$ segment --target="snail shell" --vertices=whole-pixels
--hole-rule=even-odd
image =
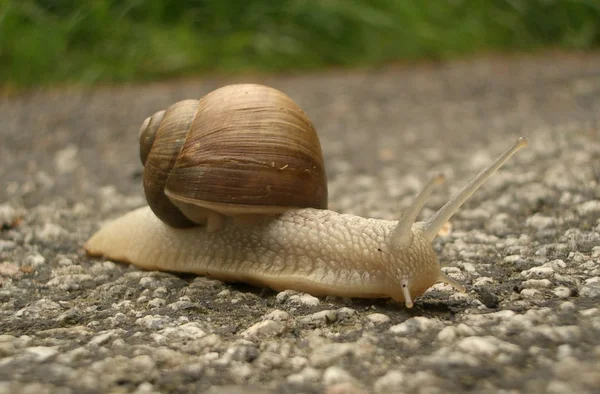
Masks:
[[[321,146],[315,129],[304,111],[285,94],[267,86],[252,84],[227,85],[209,93],[200,99],[180,101],[146,119],[140,130],[140,157],[144,167],[143,184],[147,201],[155,215],[170,226],[179,228],[205,224],[212,230],[218,229],[225,216],[275,215],[294,208],[327,208],[327,182]]]

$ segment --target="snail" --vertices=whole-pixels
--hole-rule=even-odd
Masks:
[[[528,143],[522,136],[488,167],[477,175],[426,221],[415,222],[432,191],[445,180],[442,174],[432,177],[397,221],[366,218],[327,210],[327,182],[321,148],[315,129],[306,114],[284,93],[266,86],[250,84],[226,85],[198,99],[179,102],[145,120],[140,131],[140,154],[144,169],[144,189],[148,204],[107,223],[86,242],[84,247],[88,254],[132,264],[142,269],[192,273],[207,276],[227,282],[242,282],[279,291],[289,289],[306,292],[318,296],[328,295],[363,298],[390,298],[411,308],[415,297],[420,296],[435,283],[442,282],[461,292],[466,292],[465,286],[443,273],[431,243],[439,231],[467,199],[515,153]]]

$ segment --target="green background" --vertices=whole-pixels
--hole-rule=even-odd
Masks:
[[[367,67],[407,59],[444,59],[478,53],[528,51],[551,48],[589,50],[600,45],[600,1],[504,0],[487,1],[313,0],[260,0],[171,1],[115,0],[111,1],[59,0],[0,0],[0,86],[16,89],[61,83],[80,84],[142,80],[219,73],[310,70],[332,66]]]

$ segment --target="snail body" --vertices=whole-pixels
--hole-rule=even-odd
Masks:
[[[409,307],[413,307],[413,298],[422,294],[435,283],[443,282],[464,293],[465,287],[443,273],[431,243],[441,228],[469,197],[518,150],[526,145],[526,139],[520,138],[496,160],[458,192],[435,214],[425,222],[414,222],[436,185],[445,179],[440,175],[434,177],[423,189],[398,221],[380,220],[339,213],[326,209],[326,180],[319,142],[313,127],[302,111],[285,96],[284,108],[277,110],[292,117],[283,121],[272,119],[274,89],[255,85],[232,85],[208,94],[198,102],[190,100],[197,108],[184,110],[196,116],[203,113],[201,102],[207,107],[236,103],[231,94],[244,94],[257,89],[260,99],[254,102],[254,114],[241,112],[242,135],[233,130],[233,140],[244,137],[245,124],[259,124],[255,129],[274,127],[278,131],[266,134],[282,145],[282,137],[292,133],[295,156],[288,160],[274,149],[275,165],[270,164],[271,157],[245,158],[250,152],[246,151],[232,160],[231,152],[222,152],[220,161],[236,176],[253,166],[268,173],[250,182],[230,182],[226,179],[219,181],[229,187],[209,186],[228,197],[223,204],[195,191],[201,188],[196,178],[188,180],[193,186],[180,186],[164,192],[147,190],[153,185],[152,177],[144,174],[144,183],[149,205],[130,212],[106,224],[86,242],[85,249],[91,255],[129,263],[144,269],[193,273],[229,282],[243,282],[277,290],[292,289],[319,295],[371,298],[391,298]],[[167,123],[216,125],[208,135],[218,134],[219,122],[196,119],[188,121],[167,111],[145,121],[140,134],[142,163],[162,156],[143,147],[152,139],[152,149],[161,139],[172,141],[186,139],[187,148],[180,149],[175,158],[167,158],[167,165],[157,164],[149,173],[165,175],[167,167],[182,169],[189,174],[192,162],[201,160],[185,158],[201,148],[197,140],[182,133],[174,137],[163,136],[159,130],[154,137],[148,137],[147,128],[167,119]],[[283,186],[275,185],[276,179],[268,176],[289,169],[298,176],[296,180],[283,182]],[[286,203],[282,197],[286,194],[296,194],[306,190],[318,192],[315,199],[295,196],[292,203]],[[273,206],[255,200],[262,192],[269,196],[281,192]],[[244,186],[240,204],[232,195],[232,184]],[[190,191],[203,196],[199,203],[185,193]],[[162,187],[178,183],[167,178],[158,182]],[[176,220],[162,219],[171,212],[175,212]],[[324,184],[302,186],[302,181],[312,183],[325,181]],[[311,142],[296,141],[296,133]],[[159,199],[159,205],[153,207],[150,197]],[[246,119],[258,114],[259,120]],[[298,157],[308,159],[299,164]]]
[[[229,221],[219,232],[207,232],[202,228],[176,229],[162,223],[148,207],[142,207],[109,224],[88,242],[88,251],[94,254],[104,254],[106,250],[115,250],[109,257],[153,270],[186,272],[207,276],[229,282],[242,282],[278,290],[292,289],[308,292],[317,296],[334,294],[339,296],[372,298],[389,297],[401,301],[405,299],[399,283],[410,282],[410,293],[414,295],[423,293],[432,284],[420,278],[435,278],[441,274],[437,260],[429,243],[416,233],[412,248],[401,249],[399,254],[383,248],[388,242],[396,223],[392,221],[365,218],[323,210],[308,208],[287,211],[276,218],[253,225],[251,230]],[[169,245],[169,250],[160,248],[163,243]],[[402,264],[395,264],[398,259]]]

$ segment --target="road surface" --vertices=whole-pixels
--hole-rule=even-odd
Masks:
[[[0,222],[0,393],[120,393],[125,392],[298,393],[467,393],[536,393],[595,392],[600,384],[600,55],[537,54],[528,56],[492,57],[450,63],[396,66],[372,71],[335,71],[302,75],[182,81],[156,84],[33,92],[0,100]],[[331,210],[394,220],[433,174],[443,172],[448,180],[432,196],[420,218],[428,216],[520,135],[528,137],[529,147],[521,151],[472,198],[451,221],[450,233],[434,242],[445,272],[468,285],[466,295],[437,284],[410,309],[392,301],[320,298],[288,291],[280,293],[191,276],[141,271],[122,264],[86,257],[81,245],[103,222],[144,204],[136,138],[143,118],[181,99],[196,98],[221,85],[239,81],[264,83],[285,91],[306,110],[318,129],[326,160]]]

